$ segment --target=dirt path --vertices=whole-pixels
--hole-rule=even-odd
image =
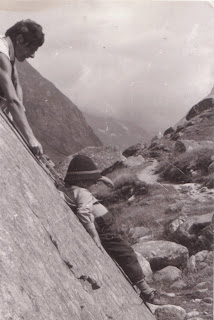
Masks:
[[[150,164],[137,175],[140,180],[144,181],[149,184],[158,184],[162,186],[163,187],[167,188],[167,186],[172,186],[181,194],[185,194],[193,200],[197,200],[199,202],[204,203],[208,201],[208,200],[212,200],[214,195],[214,190],[212,189],[208,189],[205,187],[201,187],[201,185],[200,184],[192,183],[181,184],[177,184],[159,183],[157,180],[159,176],[159,175],[154,173],[157,167],[158,163],[158,161],[154,159],[151,159],[153,160],[149,160]]]
[[[148,161],[152,164],[149,165],[144,169],[137,175],[140,180],[144,181],[149,184],[156,184],[157,182],[158,174],[155,174],[155,171],[158,164],[158,161],[154,159],[155,160]]]

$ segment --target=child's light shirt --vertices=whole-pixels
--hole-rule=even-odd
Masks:
[[[97,218],[105,215],[108,211],[103,205],[99,203],[99,201],[92,195],[90,191],[84,188],[76,186],[72,186],[64,189],[64,193],[60,192],[60,193],[66,202],[69,206],[74,212],[77,216],[80,221],[84,226],[87,229],[96,229],[95,226],[95,218]]]
[[[7,41],[5,36],[0,35],[0,52],[7,56],[10,61],[9,46],[9,45]]]

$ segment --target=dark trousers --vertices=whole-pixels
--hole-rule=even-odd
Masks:
[[[137,256],[133,249],[132,248],[129,244],[129,243],[124,240],[119,236],[117,234],[111,233],[107,234],[99,233],[102,245],[108,254],[115,260],[125,273],[133,284],[135,284],[140,281],[142,281],[145,277],[143,273],[142,269],[138,261]]]

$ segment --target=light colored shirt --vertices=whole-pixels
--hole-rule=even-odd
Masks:
[[[89,190],[76,186],[71,186],[70,188],[66,188],[65,187],[64,192],[60,192],[61,195],[69,206],[75,213],[80,221],[86,228],[87,229],[95,229],[95,224],[94,226],[95,218],[102,216],[104,216],[108,211],[103,205],[99,203],[99,201],[93,196]]]
[[[0,52],[4,54],[8,57],[9,60],[11,60],[10,55],[9,45],[8,41],[7,41],[5,36],[0,35]]]

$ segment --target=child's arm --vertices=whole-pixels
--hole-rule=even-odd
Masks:
[[[84,226],[88,233],[89,233],[96,244],[101,251],[104,252],[104,249],[101,243],[100,239],[99,234],[98,234],[96,229],[94,225],[94,228],[90,226],[90,227],[86,225]]]
[[[99,183],[99,181],[104,183],[105,185],[111,188],[114,188],[114,184],[113,181],[105,176],[102,176],[98,181]]]
[[[104,248],[103,248],[100,240],[99,235],[94,224],[94,216],[92,212],[93,204],[93,199],[92,195],[89,191],[85,189],[81,189],[81,191],[77,194],[76,198],[77,204],[77,212],[76,214],[80,221],[83,225],[92,238],[96,244],[101,250],[103,252],[104,252]]]

